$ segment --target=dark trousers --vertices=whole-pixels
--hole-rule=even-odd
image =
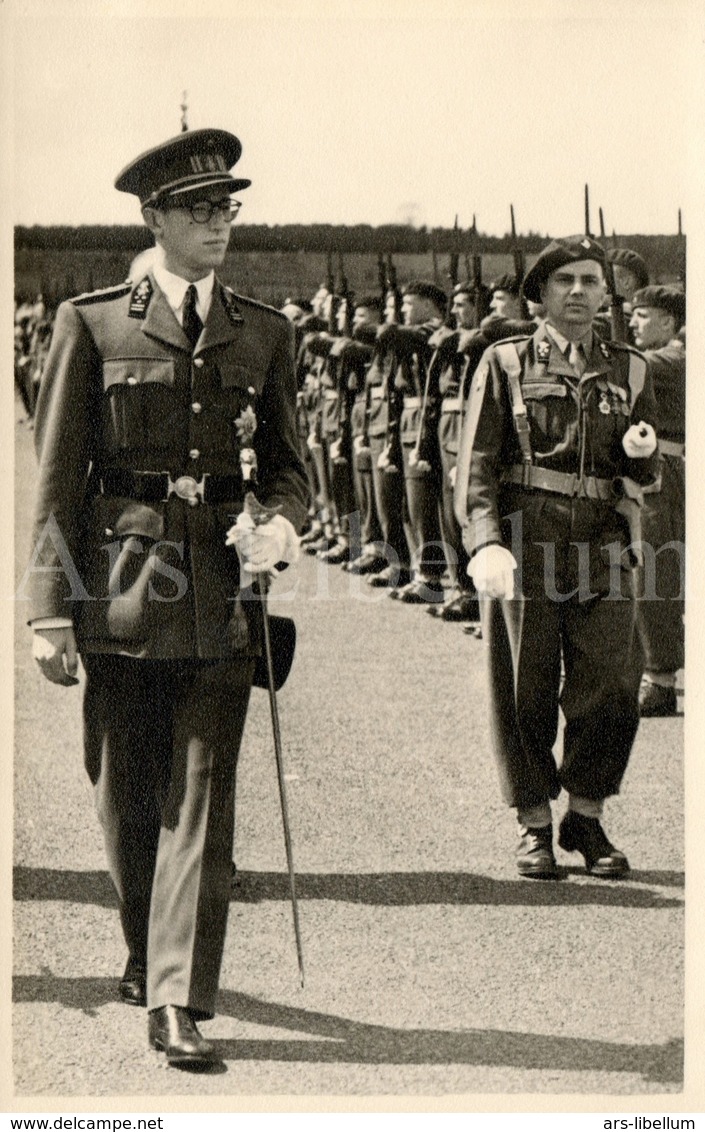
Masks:
[[[199,1018],[213,1017],[229,906],[234,815],[235,773],[255,661],[144,661],[122,656],[89,654],[82,657],[87,676],[84,703],[85,764],[94,787],[98,814],[103,829],[109,868],[118,896],[123,930],[130,954],[147,965],[149,1010],[168,1004],[190,1007]]]
[[[561,788],[585,798],[602,799],[619,791],[639,722],[638,694],[643,660],[637,634],[633,572],[617,566],[608,568],[606,546],[627,541],[611,508],[536,493],[523,510],[523,538],[512,547],[521,568],[513,601],[482,600],[483,632],[487,642],[493,743],[503,797],[509,805],[525,809],[557,797]],[[552,750],[557,738],[559,707],[565,716],[562,763],[559,770]],[[511,545],[509,529],[505,529],[506,545]],[[561,690],[561,658],[565,672]],[[579,558],[577,543],[586,552]]]
[[[454,490],[449,477],[452,469],[456,467],[461,416],[459,412],[441,412],[439,424],[439,439],[442,470],[441,525],[443,540],[447,547],[446,555],[452,581],[462,592],[472,594],[476,591],[467,573],[468,555],[463,543],[461,530],[454,512]]]
[[[647,546],[646,553],[652,563],[640,571],[638,613],[639,632],[644,650],[646,670],[655,673],[674,673],[684,666],[684,650],[685,516],[685,463],[681,457],[665,456],[662,463],[661,492],[645,495],[642,513],[642,535]]]
[[[408,568],[410,563],[410,545],[409,540],[413,540],[406,501],[403,472],[388,473],[378,468],[377,461],[385,446],[386,440],[385,436],[373,436],[370,441],[373,483],[376,506],[385,543],[398,557],[401,567]]]
[[[440,468],[434,467],[429,471],[420,471],[409,464],[414,447],[404,443],[403,450],[405,491],[410,524],[413,532],[412,563],[427,578],[440,579],[444,572],[446,563],[441,533],[439,513],[441,493],[440,478]]]

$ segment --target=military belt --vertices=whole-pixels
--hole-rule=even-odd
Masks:
[[[422,398],[418,396],[407,396],[405,395],[403,399],[403,407],[406,409],[417,409],[422,407]]]
[[[375,401],[378,400],[382,400],[384,397],[384,389],[382,385],[376,386],[370,386],[370,399]]]
[[[616,502],[613,480],[587,476],[579,477],[578,473],[565,473],[527,464],[525,465],[514,465],[504,469],[501,476],[502,482],[517,484],[527,488],[561,494],[571,497],[579,497],[610,502]]]
[[[455,413],[460,412],[462,408],[461,399],[460,397],[447,397],[442,400],[441,405],[441,412]]]
[[[337,389],[326,389],[324,392],[324,401],[337,401],[339,398],[339,394]]]
[[[680,443],[672,441],[659,439],[659,449],[662,455],[678,457],[683,457],[685,453],[685,443]]]
[[[95,493],[108,496],[122,496],[145,502],[166,502],[173,494],[193,505],[199,502],[212,503],[241,500],[243,493],[243,484],[241,475],[219,475],[204,473],[198,481],[194,476],[185,475],[174,478],[167,472],[153,472],[111,469],[96,477],[93,483]]]

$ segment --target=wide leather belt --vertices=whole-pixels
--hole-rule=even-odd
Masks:
[[[461,400],[460,397],[445,397],[441,403],[441,411],[445,413],[446,412],[453,413],[460,412],[462,408]]]
[[[384,397],[384,390],[383,386],[379,385],[370,387],[370,399],[374,401],[378,400],[382,400]]]
[[[339,394],[338,390],[334,389],[326,389],[324,392],[324,401],[337,401],[339,398]]]
[[[680,457],[684,456],[685,452],[685,443],[681,443],[667,440],[659,439],[659,449],[661,454],[669,456]]]
[[[616,497],[612,480],[585,475],[581,480],[577,473],[564,473],[527,464],[528,465],[513,465],[503,471],[501,476],[502,482],[517,484],[527,488],[551,492],[573,497],[579,497],[615,503]]]
[[[198,502],[213,503],[241,500],[243,493],[243,483],[240,475],[217,475],[204,473],[199,480],[189,475],[172,478],[169,472],[147,472],[117,469],[110,469],[95,477],[93,485],[97,495],[123,496],[144,502],[164,502],[174,495],[195,506]]]
[[[423,399],[418,396],[404,396],[403,401],[403,407],[406,409],[417,409],[422,407]]]

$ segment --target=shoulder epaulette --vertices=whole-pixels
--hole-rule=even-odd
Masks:
[[[223,285],[223,291],[227,299],[229,297],[232,303],[248,305],[277,315],[286,322],[289,322],[286,315],[281,311],[270,305],[254,299],[237,294],[230,287]]]
[[[90,292],[84,293],[70,299],[69,301],[76,305],[87,305],[102,302],[121,297],[130,293],[132,286],[131,282],[126,282],[114,286]]]

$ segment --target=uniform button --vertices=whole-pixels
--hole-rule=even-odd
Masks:
[[[193,364],[196,368],[200,368],[204,365],[204,361],[202,358],[198,357],[193,360]]]
[[[190,450],[189,455],[190,459],[195,460],[199,458],[200,454],[200,450],[194,448],[194,449]]]
[[[196,414],[200,413],[202,409],[201,403],[197,402],[193,402],[191,406],[193,413]]]
[[[252,396],[254,396],[256,392],[255,387],[251,386],[249,387],[248,388],[248,394]]]
[[[105,536],[110,537],[112,536],[114,532],[111,528],[105,528]]]
[[[135,385],[137,384],[137,380],[138,379],[133,376],[128,376],[127,380],[127,384],[131,385]]]

